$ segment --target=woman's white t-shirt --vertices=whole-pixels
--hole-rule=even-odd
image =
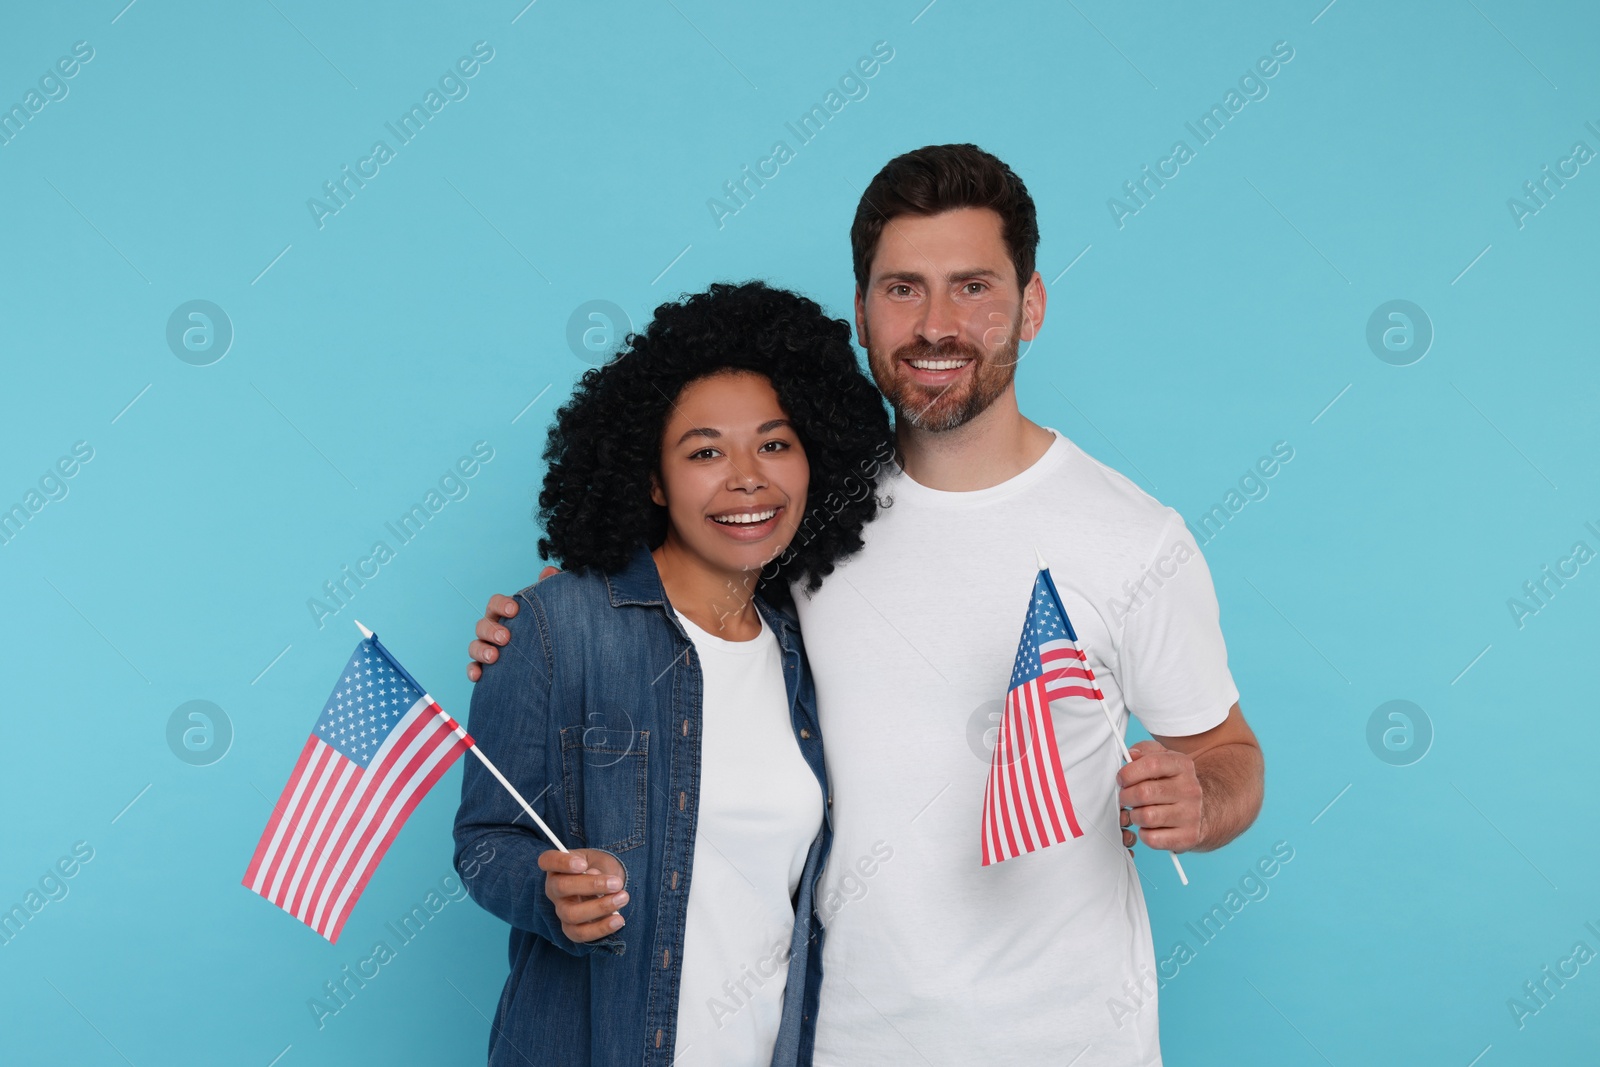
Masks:
[[[700,784],[679,993],[675,1054],[676,1067],[769,1064],[779,1026],[794,916],[792,898],[823,817],[823,798],[818,780],[801,755],[791,720],[780,647],[763,619],[759,635],[750,641],[731,641],[704,631],[679,613],[678,617],[699,655],[703,685]]]

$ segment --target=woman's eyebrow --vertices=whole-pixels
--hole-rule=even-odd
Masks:
[[[681,444],[696,436],[714,439],[722,437],[722,431],[711,427],[695,427],[685,431],[678,440],[677,444]],[[793,429],[791,421],[786,418],[777,418],[766,422],[757,427],[756,433],[761,434],[770,432],[775,429],[782,427]]]

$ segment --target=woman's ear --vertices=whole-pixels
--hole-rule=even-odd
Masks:
[[[658,473],[653,472],[650,477],[650,498],[652,502],[659,506],[666,507],[667,503],[666,497],[661,485],[660,479]]]

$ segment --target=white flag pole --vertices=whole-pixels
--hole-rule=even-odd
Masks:
[[[444,718],[458,736],[468,742],[470,751],[474,753],[484,766],[517,802],[551,843],[564,854],[569,851],[559,838],[540,817],[520,793],[488,758],[453,717],[449,716],[425,691],[423,696]],[[376,640],[375,633],[356,620],[355,624],[366,639]],[[401,668],[406,677],[420,691],[422,687]],[[398,661],[394,666],[399,667]]]
[[[1084,653],[1074,636],[1069,636],[1069,640],[1083,665],[1113,738],[1117,745],[1124,764],[1131,763],[1133,758],[1110,710]],[[1168,852],[1183,886],[1188,884],[1186,873],[1176,852]],[[1036,555],[1039,571],[1048,572],[1049,567],[1036,547]],[[1054,589],[1053,578],[1049,583],[1063,617],[1067,618],[1064,606],[1059,601],[1059,595]]]

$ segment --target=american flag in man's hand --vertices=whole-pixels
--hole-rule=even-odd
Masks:
[[[985,793],[981,839],[983,866],[1083,835],[1073,809],[1061,762],[1049,705],[1053,700],[1072,697],[1103,699],[1060,603],[1047,570],[1041,569],[1037,574],[1012,673]]]

